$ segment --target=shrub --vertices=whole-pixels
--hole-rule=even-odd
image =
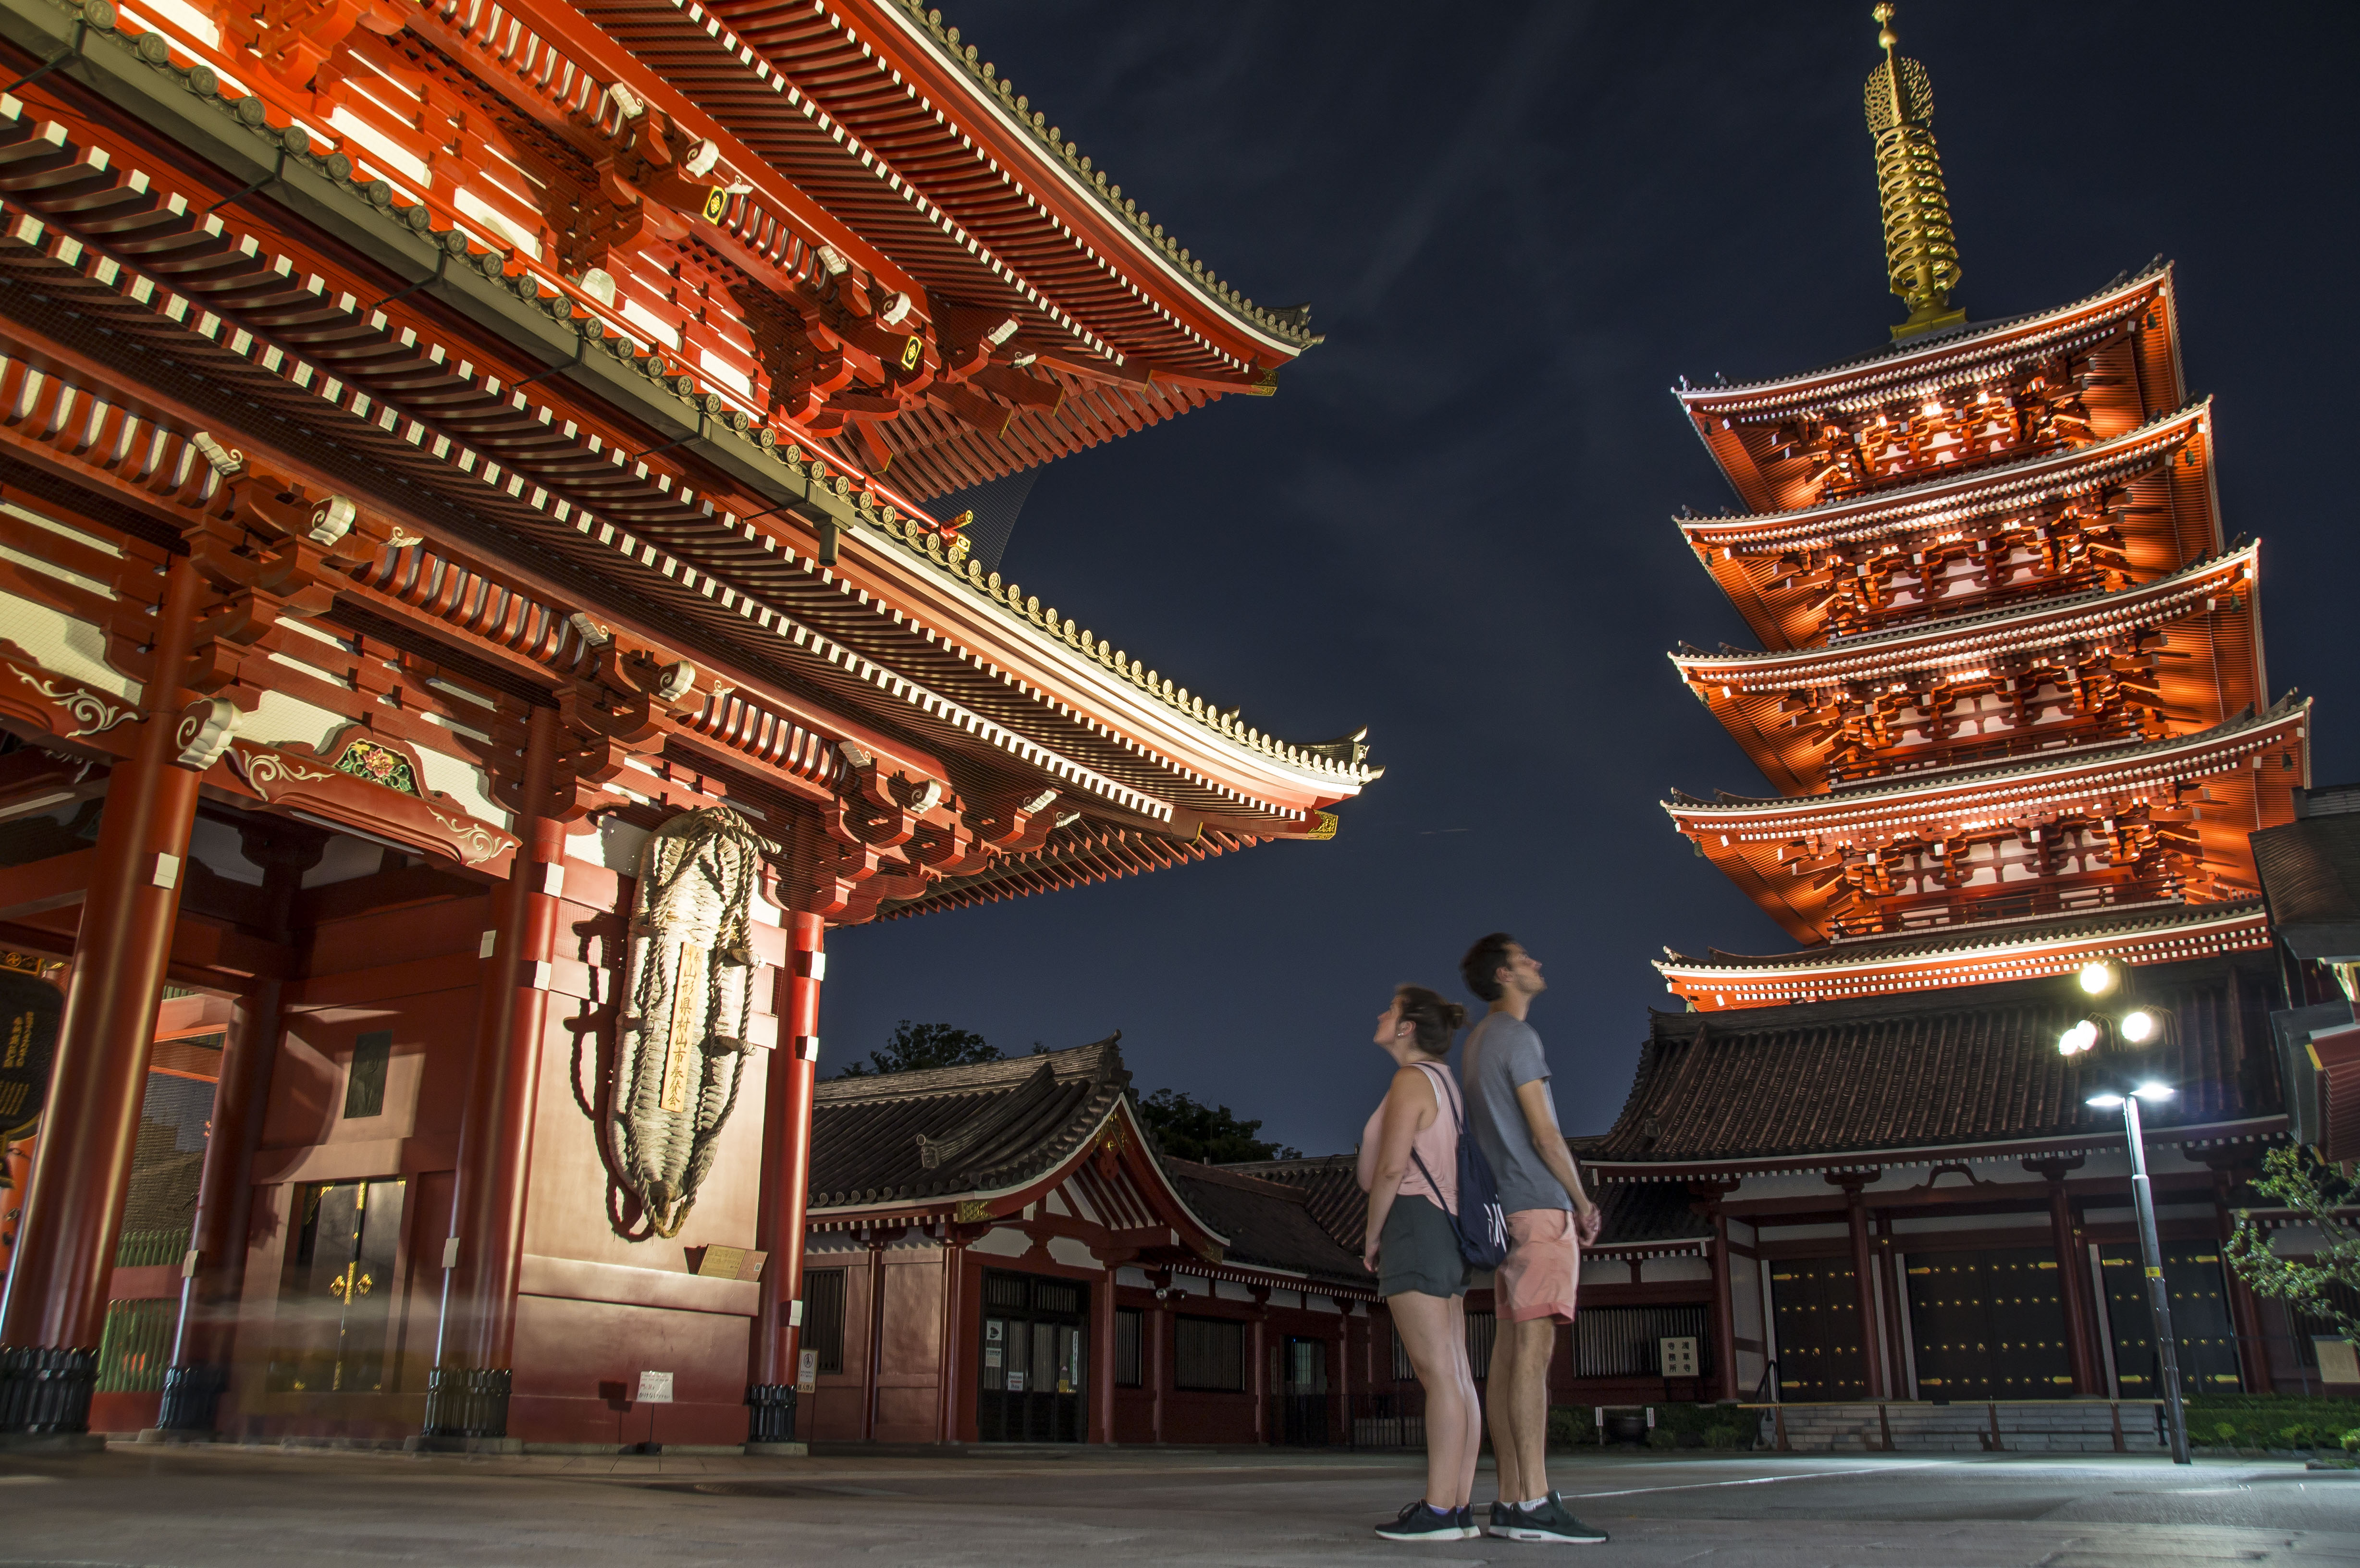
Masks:
[[[1666,1425],[1659,1424],[1648,1432],[1647,1438],[1648,1447],[1658,1449],[1669,1449],[1677,1445],[1679,1434]]]
[[[2360,1454],[2360,1428],[2355,1428],[2344,1432],[2341,1439],[2341,1446],[2348,1453]]]

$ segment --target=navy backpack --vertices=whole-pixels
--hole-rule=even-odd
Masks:
[[[1457,1211],[1450,1215],[1462,1259],[1474,1269],[1496,1269],[1504,1259],[1508,1250],[1504,1217],[1493,1172],[1482,1150],[1468,1134],[1458,1086],[1448,1070],[1420,1062],[1450,1090],[1444,1097],[1450,1106],[1458,1130]],[[1430,1187],[1438,1194],[1441,1188],[1412,1146],[1411,1156]]]

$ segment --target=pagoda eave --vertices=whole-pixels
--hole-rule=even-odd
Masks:
[[[1972,921],[1978,909],[2070,910],[2191,890],[2214,900],[2259,891],[2245,835],[2255,825],[2289,815],[2292,789],[2308,783],[2307,699],[2289,699],[2268,713],[2176,739],[2107,749],[2083,748],[1996,768],[1927,770],[1817,795],[1776,800],[1666,801],[1663,807],[1677,829],[1799,942],[1819,942],[1841,933],[1842,920],[1876,925]]]
[[[1763,512],[1797,506],[1804,500],[1791,482],[1775,482],[1745,439],[1748,428],[1825,411],[1855,414],[1941,394],[1961,386],[1986,381],[2027,360],[2086,351],[2133,322],[2145,324],[2131,425],[2167,412],[2183,400],[2177,344],[2177,316],[2170,266],[2158,258],[2137,276],[2059,310],[1930,334],[1871,355],[1796,376],[1767,381],[1676,388],[1675,395],[1707,448],[1746,505]]]
[[[1676,955],[1654,962],[1671,992],[1699,1012],[1910,993],[2000,981],[2066,975],[2098,959],[2144,966],[2236,952],[2266,951],[2272,942],[2267,909],[2257,898],[2208,905],[2160,904],[2096,911],[2085,916],[1943,928],[1826,946],[1814,951],[1760,957],[1716,954],[1701,959]]]
[[[2262,672],[2255,590],[2260,546],[2256,543],[2134,587],[2034,601],[2004,609],[1934,619],[1839,639],[1814,648],[1763,653],[1675,653],[1669,657],[1684,681],[1776,786],[1788,794],[1814,794],[1830,789],[1828,714],[1796,708],[1792,694],[1868,690],[1872,704],[1886,682],[1931,680],[1948,687],[1973,683],[1994,670],[2071,649],[2099,649],[2169,627],[2197,646],[2145,654],[2155,674],[2155,710],[2172,715],[2165,734],[2206,729],[2260,702]],[[1974,714],[1954,714],[1951,698],[1937,697],[1930,713],[1913,695],[1914,717],[1890,724],[1916,735],[1971,720],[1978,725],[1976,739],[1947,746],[1918,740],[1896,742],[1872,754],[1879,763],[1900,771],[1939,765],[1948,750],[2003,746],[2016,755],[2080,738],[2073,694],[2020,696],[2020,705],[2043,710],[2061,705],[2067,717],[1997,728],[1992,713],[2010,704],[1986,693]]]

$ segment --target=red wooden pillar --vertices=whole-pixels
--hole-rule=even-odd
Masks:
[[[200,774],[176,765],[182,676],[191,649],[201,582],[187,556],[174,557],[165,578],[136,750],[112,770],[80,922],[48,1101],[0,1316],[0,1436],[60,1436],[85,1432],[160,994],[170,952]]]
[[[1711,1207],[1712,1232],[1710,1246],[1710,1263],[1714,1294],[1712,1325],[1715,1337],[1715,1382],[1718,1399],[1738,1399],[1733,1320],[1733,1282],[1732,1274],[1727,1216],[1717,1202]]]
[[[2260,1314],[2252,1290],[2234,1269],[2224,1269],[2233,1328],[2239,1354],[2240,1371],[2245,1393],[2274,1393],[2275,1382],[2260,1323]],[[2224,1244],[2234,1233],[2231,1199],[2236,1178],[2228,1166],[2220,1165],[2213,1171],[2216,1237]]]
[[[1249,1384],[1253,1405],[1253,1441],[1258,1444],[1267,1444],[1271,1440],[1268,1425],[1269,1388],[1267,1338],[1269,1287],[1251,1286],[1250,1290],[1254,1301],[1250,1336],[1251,1370]]]
[[[1160,1444],[1164,1441],[1164,1421],[1169,1310],[1165,1293],[1170,1287],[1170,1275],[1159,1276],[1155,1307],[1153,1312],[1149,1382],[1152,1395],[1151,1414],[1151,1442]]]
[[[258,977],[246,994],[235,997],[202,1165],[191,1241],[193,1272],[184,1288],[181,1320],[160,1406],[158,1426],[162,1432],[209,1435],[215,1430],[218,1395],[227,1388],[246,1277],[253,1196],[252,1166],[260,1139],[282,1025],[279,981]],[[327,841],[323,835],[300,835],[290,826],[286,832],[253,827],[242,835],[245,854],[265,868],[264,898],[274,939],[289,940],[291,910],[303,871],[318,863]]]
[[[1091,1300],[1092,1341],[1091,1358],[1093,1382],[1089,1403],[1096,1442],[1110,1445],[1115,1443],[1115,1393],[1118,1373],[1116,1345],[1117,1280],[1120,1269],[1133,1255],[1119,1249],[1097,1255],[1105,1270],[1104,1281]]]
[[[2078,1157],[2070,1160],[2025,1161],[2026,1168],[2044,1177],[2047,1185],[2054,1250],[2060,1276],[2060,1294],[2067,1324],[2069,1367],[2076,1395],[2103,1395],[2106,1391],[2103,1369],[2096,1354],[2098,1336],[2090,1300],[2085,1254],[2077,1240],[2070,1199],[2063,1181],[2067,1172],[2083,1164]]]
[[[550,813],[557,730],[555,709],[536,706],[528,720],[516,830],[519,842],[508,880],[496,895],[492,949],[480,995],[473,1072],[462,1119],[451,1234],[445,1247],[446,1308],[430,1382],[423,1436],[432,1441],[501,1440],[507,1436],[517,1292],[548,993],[534,985],[533,965],[553,957],[563,876],[563,828]]]
[[[1339,1429],[1343,1434],[1343,1441],[1349,1444],[1351,1432],[1350,1328],[1350,1302],[1341,1298],[1332,1298],[1339,1309],[1339,1332],[1336,1362],[1338,1367],[1337,1392],[1341,1408],[1341,1424]]]
[[[970,1236],[967,1229],[952,1222],[943,1223],[945,1272],[942,1324],[938,1359],[938,1442],[946,1444],[958,1443],[962,1401],[961,1350],[966,1342],[962,1323],[964,1307],[965,1254]]]
[[[1841,1186],[1845,1193],[1852,1255],[1854,1266],[1858,1320],[1863,1341],[1864,1384],[1868,1398],[1880,1400],[1887,1397],[1880,1344],[1882,1334],[1876,1305],[1872,1248],[1868,1233],[1863,1187],[1882,1172],[1830,1175],[1825,1179]]]
[[[749,1443],[794,1442],[797,1379],[815,1064],[819,1048],[817,1018],[825,967],[825,921],[816,915],[793,910],[786,916],[787,951],[777,1005],[781,1038],[769,1061],[757,1234],[759,1247],[768,1253],[754,1336],[753,1367],[747,1399],[750,1412]]]
[[[876,1433],[879,1396],[881,1375],[881,1348],[884,1322],[884,1253],[889,1238],[883,1227],[866,1227],[869,1258],[868,1276],[868,1322],[863,1360],[862,1404],[858,1435],[861,1441],[873,1441]]]

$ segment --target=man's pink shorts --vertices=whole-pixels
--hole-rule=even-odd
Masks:
[[[1579,1264],[1573,1214],[1562,1209],[1532,1209],[1511,1212],[1505,1216],[1508,1234],[1508,1253],[1494,1277],[1495,1310],[1501,1321],[1516,1322],[1550,1318],[1566,1324],[1574,1322]]]

